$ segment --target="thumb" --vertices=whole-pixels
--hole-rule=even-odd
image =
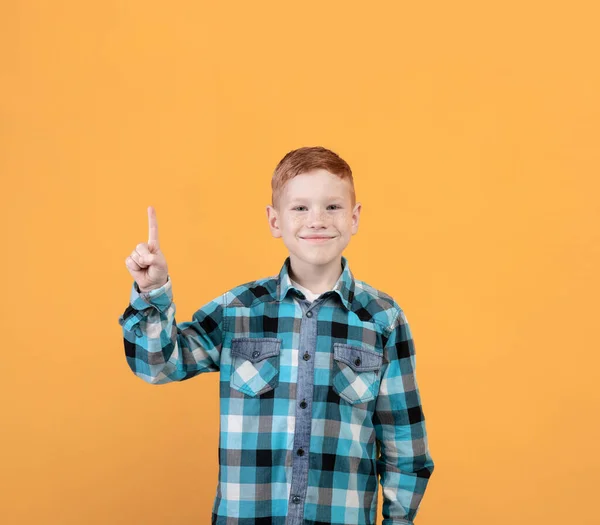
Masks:
[[[141,261],[143,265],[150,266],[153,264],[155,256],[154,255],[150,253],[151,254],[147,254],[140,258],[140,263]]]

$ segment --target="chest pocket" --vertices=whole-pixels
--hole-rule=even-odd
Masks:
[[[379,374],[383,359],[382,355],[367,349],[342,343],[333,343],[333,365],[332,372],[334,389],[341,398],[351,404],[363,403],[373,400],[378,394],[380,383],[380,378]]]
[[[252,397],[257,396],[274,389],[279,384],[279,372],[281,340],[276,338],[252,338],[243,337],[231,339],[231,355],[232,359],[230,385],[234,389]]]

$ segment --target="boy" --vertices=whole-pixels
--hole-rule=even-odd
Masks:
[[[164,255],[159,250],[157,223],[153,208],[149,207],[150,242],[139,244],[125,262],[134,280],[129,305],[119,320],[122,326],[127,363],[138,377],[153,385],[186,380],[205,372],[220,372],[219,482],[212,510],[212,525],[375,525],[379,474],[383,493],[383,525],[412,525],[434,466],[429,452],[425,424],[415,372],[415,347],[405,314],[392,297],[353,277],[343,251],[358,228],[361,203],[356,203],[351,167],[335,153],[322,147],[305,147],[287,153],[276,168],[272,178],[272,204],[266,208],[271,235],[282,239],[290,253],[277,275],[238,285],[194,312],[192,321],[177,324],[170,280]]]

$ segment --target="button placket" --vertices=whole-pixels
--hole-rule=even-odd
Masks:
[[[320,304],[310,303],[303,301],[298,301],[301,312],[301,322],[298,353],[299,360],[296,395],[299,401],[296,410],[296,417],[297,421],[292,450],[293,457],[292,461],[291,494],[291,503],[299,503],[290,507],[286,525],[301,525],[304,521],[304,499],[307,488],[310,452],[311,426],[310,422],[311,416],[309,408],[310,404],[307,400],[312,399],[314,387],[313,383],[314,371],[313,355],[316,350],[317,326],[317,314]]]

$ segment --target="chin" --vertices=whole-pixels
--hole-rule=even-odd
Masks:
[[[326,264],[340,257],[343,252],[339,252],[325,251],[297,251],[293,254],[298,258],[308,263],[319,264]]]

